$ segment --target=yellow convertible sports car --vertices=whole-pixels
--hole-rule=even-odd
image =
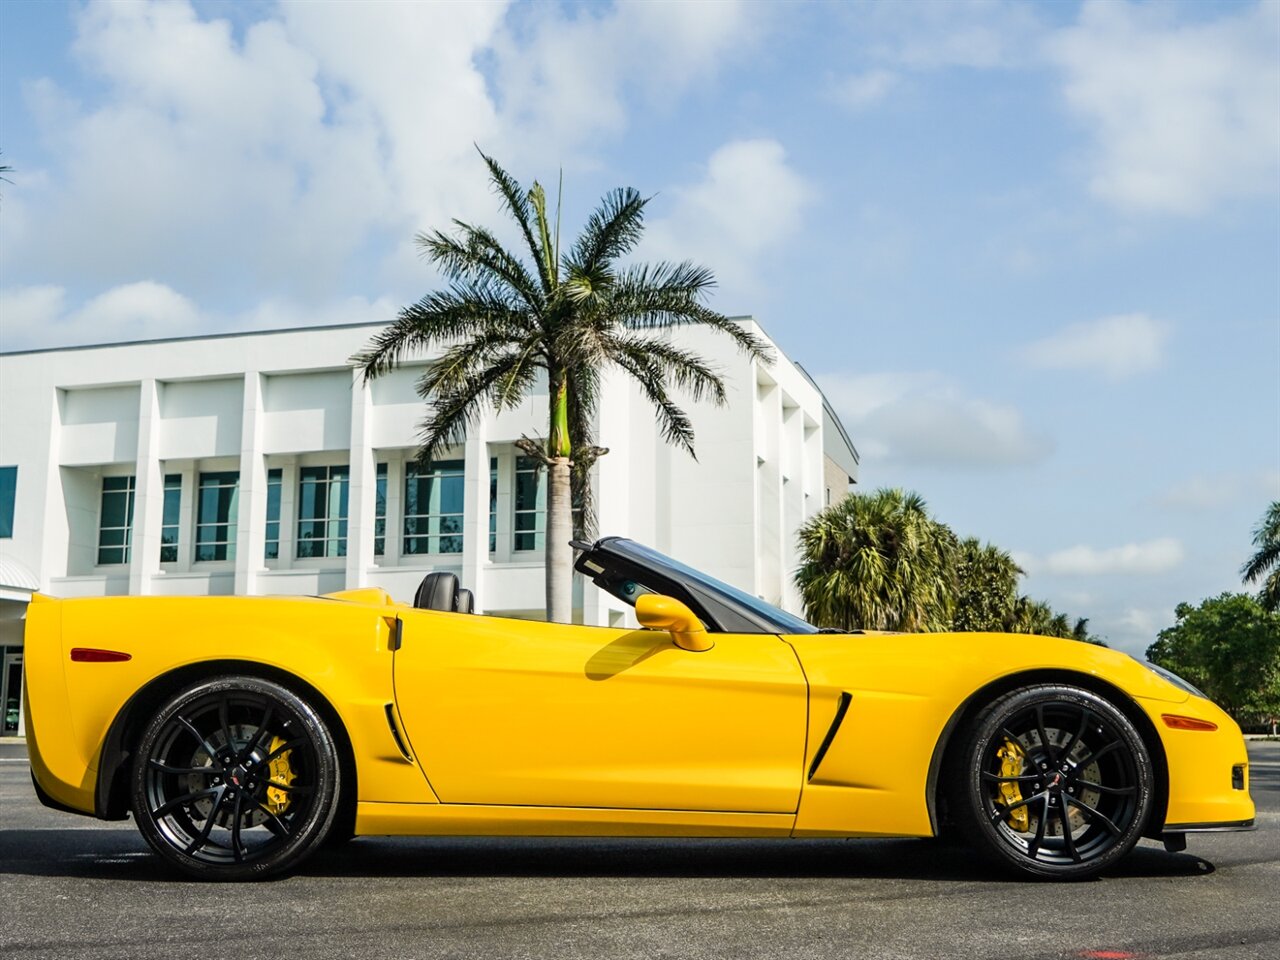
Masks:
[[[113,820],[131,815],[158,855],[189,874],[210,879],[255,878],[293,869],[324,842],[364,835],[572,835],[648,837],[925,837],[951,832],[1021,873],[1043,878],[1080,878],[1107,869],[1146,835],[1181,850],[1188,832],[1252,828],[1246,752],[1238,726],[1181,679],[1108,649],[1060,639],[990,634],[829,633],[628,539],[578,543],[577,569],[601,588],[633,605],[641,630],[541,623],[474,615],[453,573],[428,574],[411,606],[396,603],[381,589],[357,589],[322,597],[33,599],[26,632],[26,718],[32,774],[41,800],[52,807]]]

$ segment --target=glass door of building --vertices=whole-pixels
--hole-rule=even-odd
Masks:
[[[14,650],[10,649],[5,652],[3,660],[3,672],[0,676],[0,704],[3,708],[3,713],[0,717],[0,736],[19,736],[22,725],[21,709],[22,669],[23,656],[20,649]]]

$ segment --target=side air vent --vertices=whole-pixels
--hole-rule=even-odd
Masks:
[[[414,762],[403,736],[396,721],[394,703],[387,703],[385,707],[385,713],[389,729],[392,737],[403,757],[408,762]]]

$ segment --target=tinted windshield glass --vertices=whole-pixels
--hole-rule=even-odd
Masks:
[[[739,604],[751,610],[761,617],[775,624],[779,633],[805,634],[818,632],[816,627],[797,617],[739,589],[666,556],[651,548],[629,540],[626,544],[626,552],[660,570],[664,567],[677,573],[682,578],[697,584],[705,589],[730,597]]]

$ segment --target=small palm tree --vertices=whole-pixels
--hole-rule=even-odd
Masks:
[[[511,409],[531,393],[541,372],[548,383],[548,436],[544,444],[526,439],[520,446],[548,469],[546,559],[548,620],[567,622],[572,614],[572,503],[588,498],[587,470],[604,449],[594,446],[593,427],[601,371],[614,366],[630,376],[654,407],[664,439],[694,454],[694,436],[689,417],[671,397],[672,387],[722,405],[726,399],[724,383],[703,358],[671,342],[661,331],[683,325],[698,325],[721,331],[752,357],[769,362],[764,343],[704,304],[715,281],[709,269],[689,263],[619,266],[641,239],[647,200],[632,188],[618,188],[605,196],[570,249],[561,252],[559,213],[549,219],[545,191],[537,182],[526,192],[497,162],[481,153],[496,193],[521,234],[529,260],[506,248],[490,230],[454,220],[455,236],[438,231],[418,235],[417,243],[450,283],[409,306],[352,361],[363,369],[366,381],[391,371],[408,355],[443,346],[443,354],[428,365],[416,388],[430,408],[422,427],[419,459],[424,462],[461,440],[485,410]]]
[[[1024,574],[1008,552],[990,543],[984,545],[976,538],[966,538],[959,543],[956,560],[956,593],[952,629],[960,632],[1001,631],[1010,619],[1017,594],[1018,579]]]
[[[807,521],[799,532],[802,561],[795,575],[808,618],[816,624],[844,629],[882,629],[912,631],[943,630],[951,625],[956,538],[949,528],[931,518],[920,495],[887,488],[864,494],[853,494]]]
[[[1241,573],[1246,584],[1262,581],[1258,599],[1265,610],[1272,612],[1280,610],[1280,501],[1273,501],[1254,531],[1252,542],[1256,549],[1252,557],[1242,566]]]

